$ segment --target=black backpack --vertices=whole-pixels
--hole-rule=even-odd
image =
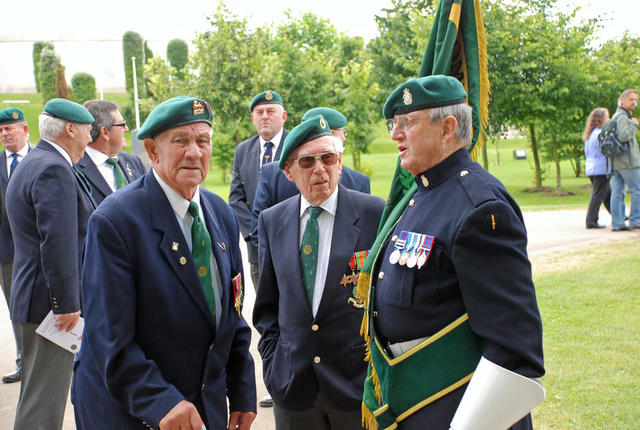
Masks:
[[[615,114],[608,122],[604,124],[598,137],[599,143],[599,148],[602,154],[607,157],[612,157],[615,155],[623,153],[629,150],[629,142],[620,142],[617,137],[616,133],[617,123],[617,117]]]

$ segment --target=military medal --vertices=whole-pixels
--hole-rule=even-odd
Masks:
[[[419,253],[420,253],[417,260],[417,264],[419,269],[423,267],[427,260],[430,254],[433,243],[436,237],[429,235],[424,235],[424,238],[420,246]]]
[[[131,168],[129,164],[130,163],[127,163],[126,168],[127,172],[129,176],[133,176],[133,173]]]
[[[242,281],[242,274],[238,273],[232,280],[234,296],[234,307],[240,317],[241,311],[243,298]]]
[[[351,275],[343,275],[340,285],[345,287],[350,284],[357,285],[360,270],[361,270],[365,260],[368,255],[369,250],[366,250],[353,253],[351,257],[349,262],[349,266],[352,271]]]
[[[402,266],[406,265],[410,257],[411,249],[413,245],[413,243],[415,239],[415,234],[411,232],[404,232],[406,235],[406,241],[408,245],[407,247],[406,245],[404,252],[401,253],[398,264],[402,265]]]
[[[406,244],[407,232],[402,230],[400,237],[396,241],[394,245],[396,249],[392,252],[389,258],[389,262],[392,264],[397,264],[399,261],[401,256],[401,252],[404,248]]]
[[[416,233],[415,235],[415,239],[411,241],[410,250],[410,254],[409,258],[407,262],[407,268],[411,268],[415,267],[418,259],[419,247],[423,239],[424,235]]]

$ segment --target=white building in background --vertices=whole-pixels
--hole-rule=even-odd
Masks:
[[[66,80],[69,85],[74,74],[80,72],[87,72],[95,78],[97,91],[112,92],[125,92],[124,60],[122,50],[122,39],[80,40],[60,39],[62,40],[48,40],[53,42],[56,52],[60,56],[61,62],[66,68],[65,72]],[[0,40],[0,56],[3,60],[0,69],[0,93],[26,93],[35,92],[35,86],[32,55],[34,40]],[[166,50],[169,40],[148,40],[147,44],[155,56],[166,58]]]

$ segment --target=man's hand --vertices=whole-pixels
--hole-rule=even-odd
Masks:
[[[54,320],[55,318],[54,326],[60,330],[60,331],[64,331],[68,332],[72,330],[76,324],[80,316],[80,311],[66,314],[54,314]]]
[[[191,403],[185,400],[182,400],[171,409],[162,419],[159,423],[159,430],[201,430],[203,425],[203,421],[199,415],[195,406]]]
[[[253,421],[255,420],[256,416],[256,412],[245,412],[235,411],[230,413],[228,428],[228,430],[249,430]]]

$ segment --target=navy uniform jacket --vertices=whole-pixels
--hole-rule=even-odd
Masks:
[[[251,225],[252,207],[258,182],[260,149],[260,137],[256,135],[242,142],[237,146],[234,159],[232,173],[232,179],[229,197],[229,204],[234,210],[238,218],[241,233],[243,238],[247,241],[248,259],[250,263],[257,263],[258,259],[257,254],[257,248],[250,243]],[[282,136],[272,161],[279,160],[284,141],[288,133],[287,129],[283,129]]]
[[[4,149],[0,154],[0,200],[1,204],[0,233],[0,262],[8,263],[13,261],[14,250],[13,243],[13,239],[9,222],[6,211],[6,193],[9,180],[8,173],[6,167],[7,154]],[[29,152],[31,150],[31,146],[27,143]]]
[[[7,189],[6,200],[12,203],[6,207],[14,240],[14,257],[10,308],[12,320],[16,322],[40,323],[50,310],[57,314],[73,313],[80,310],[80,275],[82,251],[88,219],[96,205],[87,190],[80,184],[67,160],[48,142],[41,140],[35,148],[30,151],[15,170]]]
[[[230,411],[256,411],[254,364],[249,352],[250,328],[234,308],[232,278],[242,271],[237,220],[232,210],[221,198],[201,188],[200,198],[222,284],[222,305],[220,321],[214,333],[214,320],[209,310],[191,254],[171,206],[153,174],[149,172],[139,180],[108,197],[98,208],[89,221],[82,285],[85,326],[81,350],[76,359],[71,395],[80,429],[110,429],[157,428],[159,420],[181,400],[185,399],[195,404],[208,429],[214,430],[226,428],[228,396]]]
[[[251,232],[251,241],[254,246],[258,247],[258,219],[261,212],[266,209],[299,193],[298,189],[294,182],[289,181],[283,171],[279,169],[277,161],[262,166],[259,175],[258,183],[252,207]],[[368,176],[356,171],[343,166],[341,176],[339,182],[347,188],[358,191],[363,193],[370,194],[370,181]]]
[[[366,377],[365,348],[359,333],[363,312],[347,301],[353,294],[354,285],[342,286],[340,282],[344,274],[350,274],[349,261],[353,253],[369,249],[373,243],[384,203],[380,198],[350,190],[339,184],[338,200],[332,236],[330,257],[323,295],[315,319],[305,291],[299,259],[300,196],[295,196],[263,212],[260,218],[260,273],[253,316],[254,325],[261,335],[258,348],[263,360],[263,375],[265,384],[275,402],[289,410],[302,410],[310,408],[320,388],[337,409],[360,410],[364,378]],[[321,363],[314,364],[314,357],[320,357]]]
[[[84,156],[77,164],[78,168],[81,170],[91,185],[92,195],[98,205],[109,195],[112,194],[111,188],[107,183],[95,164],[86,152]],[[118,163],[128,183],[132,182],[146,173],[146,169],[138,156],[122,152],[118,154]]]
[[[382,340],[393,343],[430,336],[467,312],[472,330],[485,341],[483,356],[498,365],[525,376],[535,378],[543,376],[542,328],[526,250],[527,236],[521,212],[502,184],[471,159],[465,149],[461,149],[437,165],[416,177],[418,189],[382,250],[371,278],[375,281],[376,332]],[[436,236],[427,263],[420,269],[389,263],[389,257],[394,248],[394,239],[400,236],[402,230]],[[404,421],[406,428],[420,428],[447,429],[467,385],[428,405]],[[528,416],[514,428],[531,428],[531,421]]]

